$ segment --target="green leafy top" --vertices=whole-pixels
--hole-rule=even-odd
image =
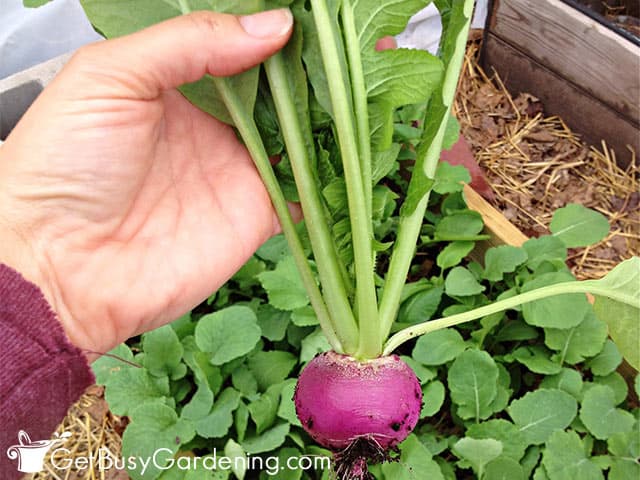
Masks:
[[[296,28],[289,44],[260,67],[228,79],[206,77],[180,89],[198,107],[237,128],[256,163],[274,203],[294,255],[294,260],[318,319],[333,348],[360,357],[375,357],[381,353],[382,344],[399,305],[398,289],[402,287],[411,262],[404,243],[415,244],[418,232],[400,232],[394,243],[401,252],[397,271],[388,273],[383,296],[388,293],[389,312],[379,303],[375,268],[377,255],[389,247],[390,224],[383,222],[396,207],[397,195],[379,181],[393,169],[403,145],[394,136],[394,124],[398,109],[408,105],[418,105],[419,126],[426,131],[413,146],[421,153],[431,144],[429,160],[419,153],[414,177],[427,175],[429,181],[415,180],[427,188],[409,195],[405,203],[426,202],[444,136],[452,133],[449,109],[461,63],[473,1],[468,0],[440,6],[446,20],[441,53],[438,58],[424,51],[401,49],[378,52],[375,47],[379,37],[400,33],[411,16],[429,3],[425,0],[300,0],[278,1],[184,0],[175,2],[144,0],[82,0],[83,8],[96,29],[108,37],[123,35],[169,18],[199,9],[243,14],[288,5],[296,18]],[[285,195],[301,202],[319,281],[317,285],[302,248],[300,238],[286,210]],[[283,159],[276,169],[283,182],[279,187],[268,161],[268,155]],[[408,215],[416,210],[412,206],[402,208]],[[440,183],[437,191],[445,192],[445,183]],[[307,304],[302,295],[300,306]]]

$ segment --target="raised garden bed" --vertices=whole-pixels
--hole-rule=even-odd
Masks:
[[[638,181],[640,171],[635,160],[623,168],[617,163],[618,153],[607,145],[610,139],[598,139],[598,148],[587,145],[567,125],[568,119],[548,114],[546,106],[540,99],[527,92],[512,95],[497,72],[487,73],[478,63],[480,44],[473,42],[468,51],[456,105],[456,114],[460,121],[463,133],[485,173],[494,195],[492,203],[501,213],[529,237],[535,237],[547,233],[553,211],[571,202],[581,203],[606,215],[612,226],[610,234],[604,241],[587,249],[576,249],[571,252],[570,265],[577,278],[597,278],[621,260],[640,253],[640,197]]]
[[[637,132],[640,122],[638,97],[640,99],[640,41],[636,36],[622,34],[605,22],[586,14],[568,2],[560,0],[494,0],[487,25],[482,64],[487,72],[497,71],[508,89],[515,96],[522,91],[531,94],[542,100],[547,113],[561,117],[572,130],[580,134],[587,143],[598,146],[604,138],[617,153],[617,158],[623,168],[632,160],[631,148],[636,152],[640,151],[640,137]]]

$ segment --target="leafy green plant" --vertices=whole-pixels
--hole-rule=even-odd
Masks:
[[[336,2],[318,1],[210,1],[172,2],[88,0],[82,4],[95,27],[107,37],[123,35],[150,23],[203,7],[240,14],[288,4],[296,17],[296,31],[285,49],[265,62],[263,67],[229,79],[207,77],[181,89],[192,102],[215,116],[236,126],[251,153],[269,191],[316,315],[334,350],[363,359],[378,357],[397,313],[401,292],[412,260],[443,142],[452,138],[450,108],[464,52],[466,37],[473,1],[438,2],[446,25],[440,59],[420,50],[375,51],[376,39],[401,32],[410,16],[428,3],[423,0],[385,3],[369,0]],[[425,128],[415,128],[415,165],[405,192],[390,265],[381,290],[375,266],[378,253],[388,247],[388,229],[378,224],[378,217],[393,193],[379,182],[393,167],[402,147],[394,138],[394,112],[404,105],[423,105],[415,119]],[[306,230],[314,256],[319,286],[302,249],[301,241],[286,207],[285,193],[301,202],[306,221]],[[281,188],[267,158],[276,155],[283,157],[277,172],[285,179]],[[136,12],[130,16],[121,15],[122,11]]]
[[[393,12],[378,1],[369,0],[333,2],[319,1],[238,2],[226,1],[161,3],[133,1],[85,0],[83,6],[95,26],[108,37],[125,34],[145,24],[205,7],[240,13],[289,4],[297,20],[296,33],[287,47],[264,63],[264,76],[258,68],[231,79],[207,77],[182,89],[185,95],[204,110],[235,125],[253,156],[269,190],[311,303],[327,338],[335,351],[363,359],[377,358],[383,351],[383,345],[397,316],[400,300],[431,192],[447,190],[447,179],[436,179],[439,154],[451,129],[450,110],[465,47],[473,1],[436,1],[442,15],[444,30],[439,58],[414,50],[374,51],[377,38],[401,31],[410,16],[426,3],[420,0],[405,1]],[[412,110],[421,129],[412,124],[413,169],[402,196],[396,232],[384,280],[380,283],[374,264],[380,251],[389,248],[380,234],[374,204],[390,194],[379,182],[388,173],[401,151],[401,144],[393,141],[393,115],[400,106],[425,104],[426,108]],[[294,196],[301,202],[306,220],[306,230],[314,256],[320,287],[306,259],[299,236],[287,211],[285,198],[267,158],[275,154],[285,157],[279,170],[287,170],[295,181]],[[552,227],[569,247],[581,242],[572,228],[562,228],[562,223],[577,218],[576,207],[568,207]],[[599,287],[590,282],[578,285],[549,287],[511,301],[525,303],[530,299]],[[584,220],[598,237],[604,225],[598,215]],[[456,270],[450,282],[463,286],[470,280],[463,270]],[[112,13],[135,7],[136,14],[127,22]],[[637,305],[637,300],[625,295],[616,297],[618,304]],[[405,337],[398,334],[384,351],[389,354]],[[430,324],[404,333],[409,336],[418,334]],[[503,309],[501,302],[492,308]]]
[[[420,379],[424,405],[416,430],[400,446],[399,461],[370,467],[375,479],[412,479],[428,476],[436,479],[475,478],[635,478],[639,472],[638,413],[633,399],[640,391],[640,375],[632,391],[617,370],[624,360],[617,343],[608,338],[607,324],[597,316],[581,294],[564,303],[541,305],[542,310],[517,308],[481,316],[480,321],[433,331],[402,345],[398,351]],[[198,309],[169,325],[115,349],[112,353],[132,364],[104,356],[93,365],[99,382],[106,385],[106,397],[114,413],[131,417],[123,439],[123,455],[146,457],[160,447],[206,455],[213,451],[255,456],[331,455],[329,451],[316,447],[297,419],[292,399],[295,383],[301,369],[318,353],[330,349],[302,287],[285,239],[281,235],[268,241],[234,278]],[[532,282],[550,283],[569,276],[565,262],[568,249],[556,235],[529,240],[521,247],[497,246],[486,251],[484,266],[459,258],[425,276],[419,273],[420,264],[414,264],[413,280],[405,285],[398,317],[391,330],[402,330],[426,320],[456,315],[526,292]],[[430,234],[451,218],[468,217],[470,229],[474,216],[464,205],[460,191],[433,197],[430,210],[438,213],[424,224],[419,256],[435,255]],[[198,472],[199,478],[270,478],[264,472],[219,470]],[[140,466],[129,471],[133,478],[186,478],[176,466],[166,471],[147,469],[142,476]],[[286,471],[279,478],[331,478],[329,471]],[[448,278],[466,272],[474,281],[448,289]],[[634,281],[632,270],[623,280]],[[399,174],[386,178],[399,181]]]
[[[290,44],[260,67],[230,79],[208,77],[180,89],[197,107],[235,126],[257,165],[279,217],[285,234],[264,246],[230,283],[209,299],[213,312],[204,307],[170,326],[144,335],[138,345],[119,347],[115,354],[142,367],[124,365],[107,356],[95,364],[99,382],[107,384],[106,397],[115,413],[132,418],[123,440],[126,453],[141,456],[170,444],[169,455],[186,450],[205,452],[214,447],[238,456],[278,451],[281,455],[318,452],[299,427],[314,435],[314,427],[297,421],[292,401],[295,373],[318,353],[329,349],[368,364],[399,349],[415,372],[425,403],[423,417],[446,411],[447,425],[425,422],[403,444],[398,463],[372,467],[377,478],[413,477],[415,471],[430,471],[435,478],[455,478],[457,471],[471,470],[481,479],[510,473],[508,478],[581,476],[620,475],[635,468],[632,432],[638,420],[620,408],[622,387],[613,372],[623,355],[637,368],[640,363],[632,332],[638,332],[638,259],[628,260],[599,281],[576,282],[565,267],[566,248],[600,240],[609,228],[598,214],[570,204],[553,218],[552,236],[531,240],[521,248],[499,247],[488,251],[484,264],[462,263],[476,241],[483,239],[481,217],[466,208],[460,190],[465,170],[438,163],[441,150],[456,141],[457,125],[450,113],[464,52],[473,4],[472,0],[436,0],[444,24],[439,56],[413,50],[375,51],[376,39],[401,32],[410,16],[426,4],[425,0],[279,0],[263,1],[199,0],[168,2],[145,0],[81,0],[94,26],[109,38],[201,7],[240,14],[289,5],[297,22]],[[438,275],[419,275],[415,244],[423,254],[431,255],[439,269]],[[163,470],[155,466],[131,474],[143,478],[180,478],[180,469]],[[306,220],[300,228],[294,225],[285,202],[300,201]],[[593,310],[585,298],[587,291],[597,297]],[[273,169],[268,157],[278,155],[282,161]],[[374,432],[360,437],[381,444]],[[614,342],[607,342],[605,320]],[[594,362],[577,370],[568,366]],[[528,394],[524,386],[541,386]],[[590,460],[591,452],[607,452]],[[459,324],[460,330],[441,330]]]

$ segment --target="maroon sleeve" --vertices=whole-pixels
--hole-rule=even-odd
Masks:
[[[82,352],[70,343],[55,315],[38,287],[24,279],[21,275],[5,265],[0,264],[0,480],[20,478],[14,445],[20,446],[19,432],[24,431],[29,436],[20,435],[22,442],[30,438],[32,442],[49,439],[57,426],[64,417],[71,404],[77,400],[86,388],[94,382],[94,377]]]

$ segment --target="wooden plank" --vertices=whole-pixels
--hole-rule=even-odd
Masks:
[[[545,107],[545,114],[558,115],[575,132],[581,134],[583,140],[598,147],[603,139],[615,150],[618,162],[624,169],[632,157],[626,145],[631,146],[636,152],[640,152],[640,135],[637,127],[626,118],[576,85],[532,59],[523,53],[489,32],[485,37],[482,63],[487,72],[491,72],[494,67],[511,93],[528,92],[539,98]]]
[[[470,210],[474,210],[481,214],[485,225],[485,233],[492,237],[484,242],[478,242],[475,249],[471,252],[470,257],[474,260],[484,264],[484,255],[487,249],[496,246],[505,245],[520,246],[528,239],[523,233],[503,216],[501,212],[496,209],[491,205],[481,196],[466,184],[464,190],[464,196]]]
[[[560,0],[495,0],[489,27],[490,32],[527,55],[539,63],[587,91],[595,98],[608,105],[638,127],[640,122],[640,47]]]

